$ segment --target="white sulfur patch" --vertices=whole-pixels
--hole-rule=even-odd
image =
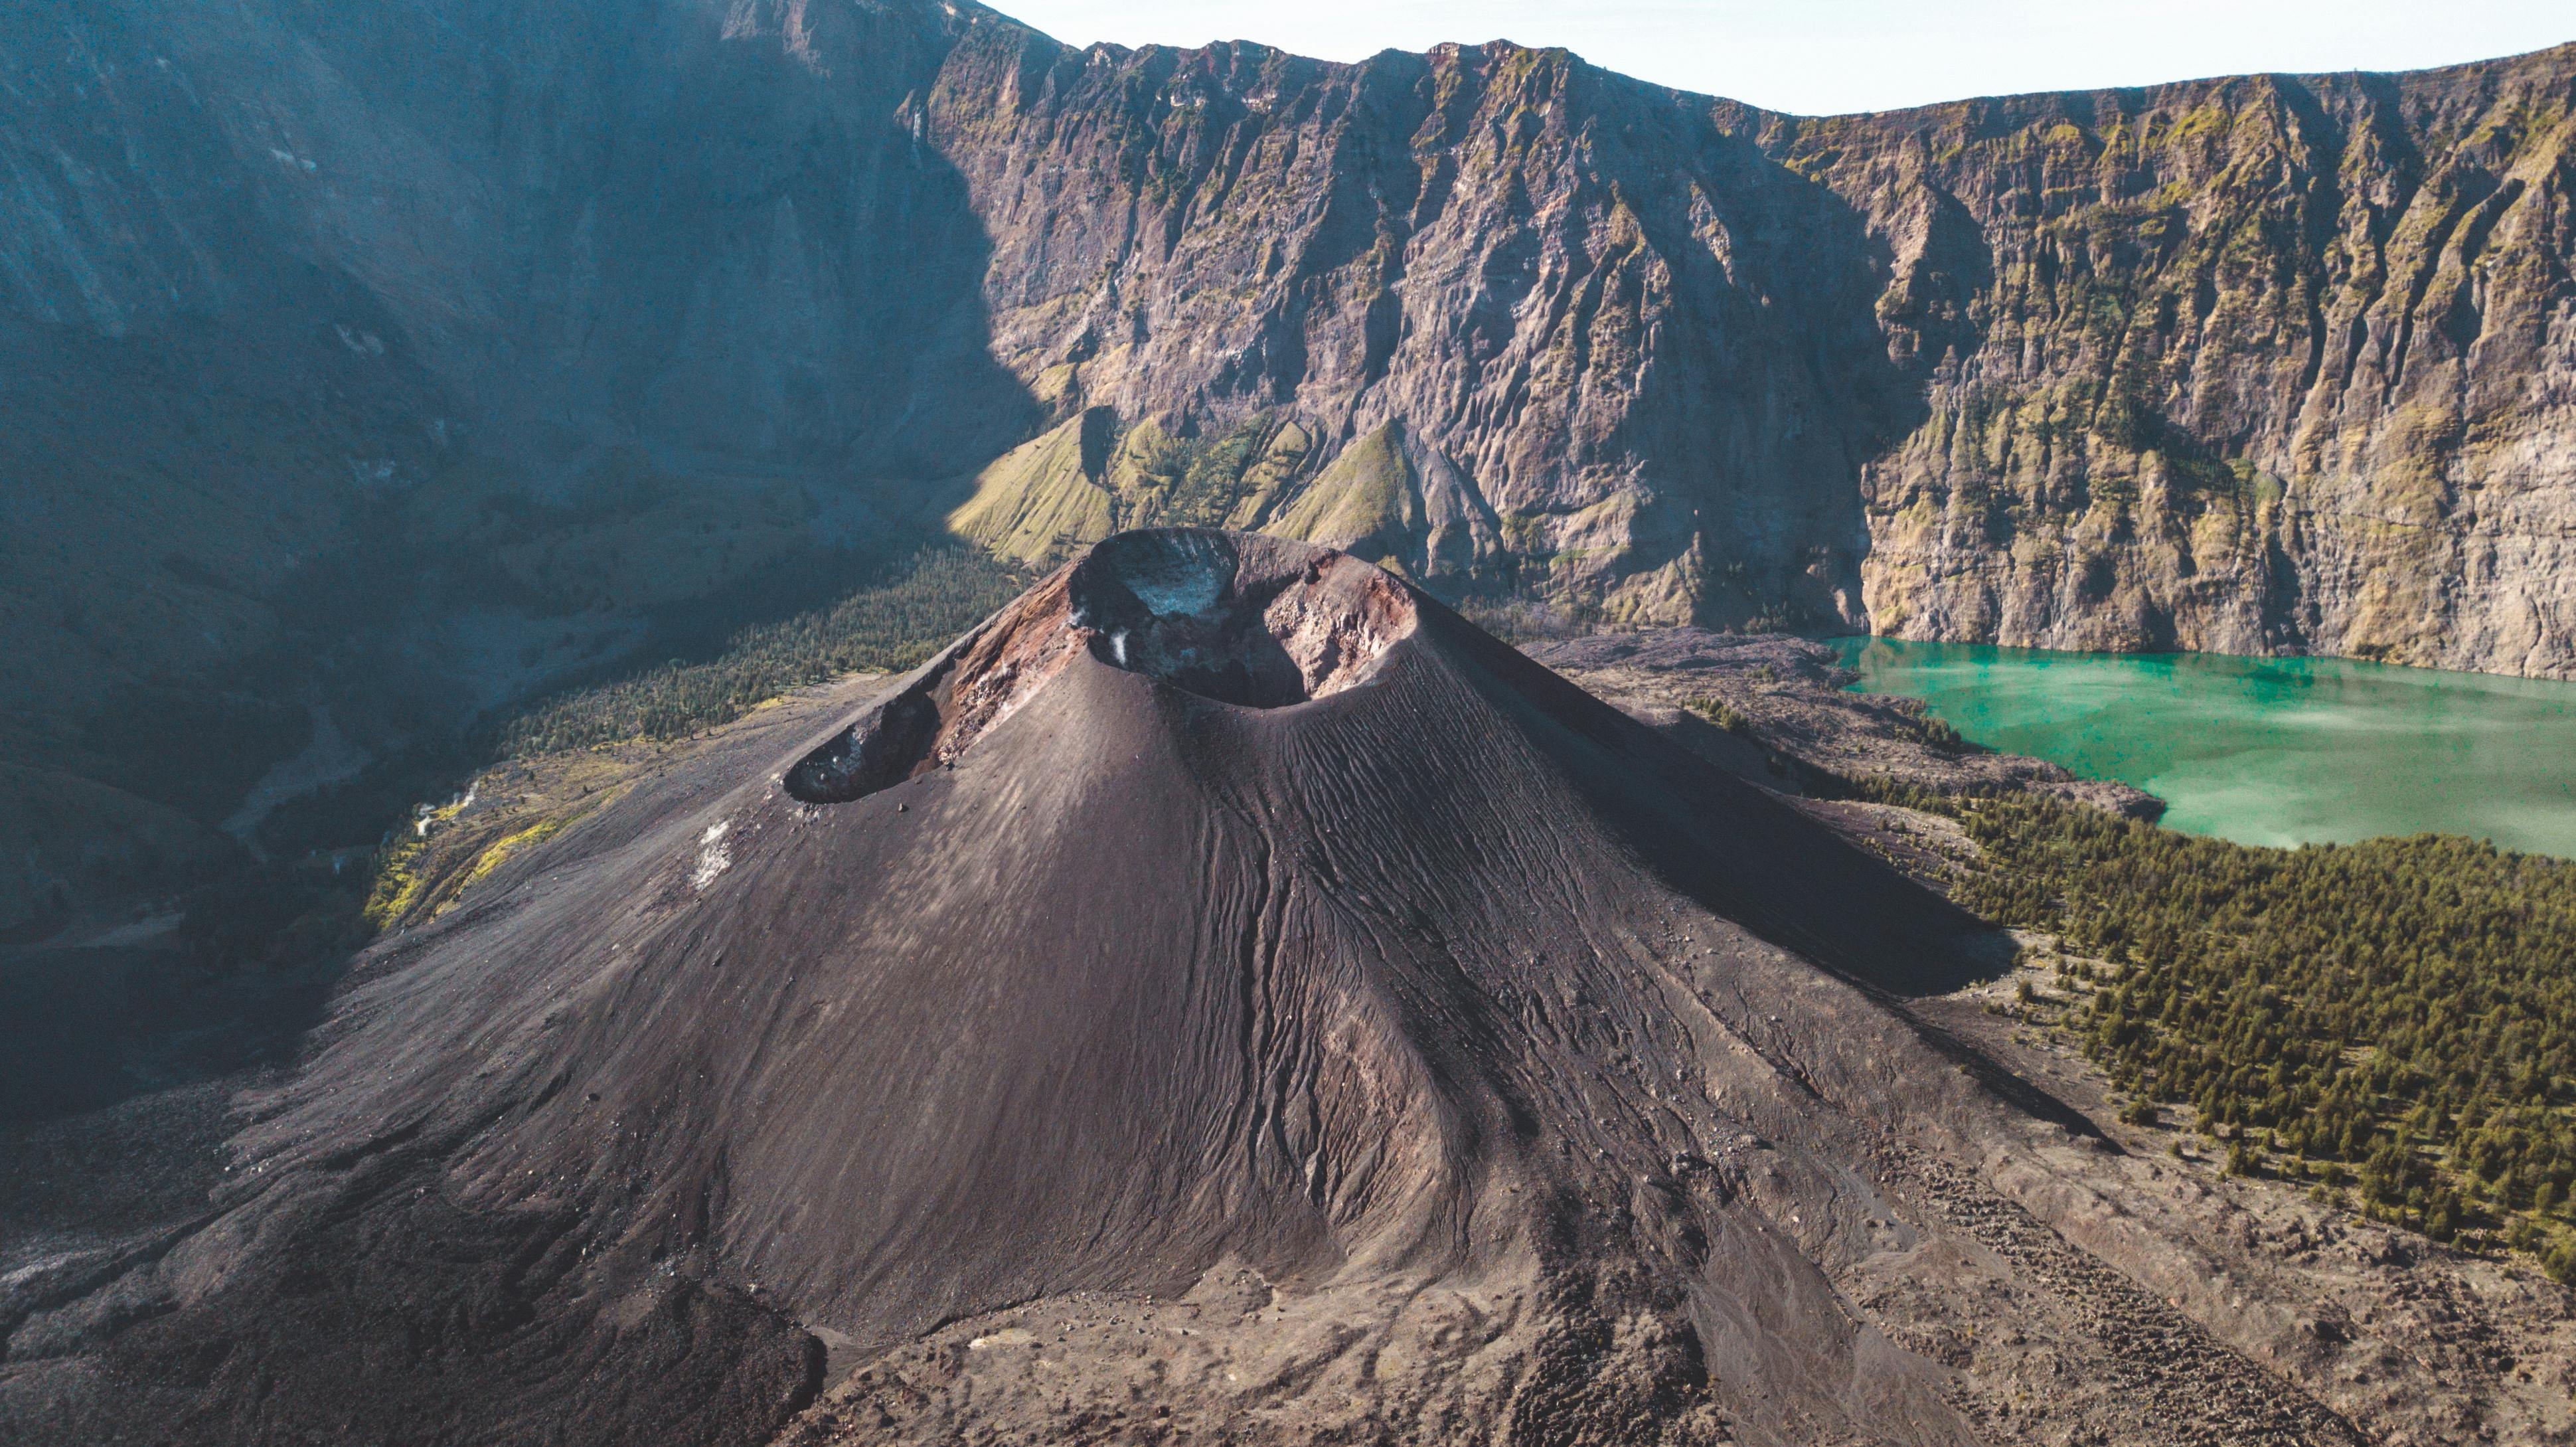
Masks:
[[[702,837],[698,860],[691,877],[692,888],[703,891],[732,864],[732,857],[724,842],[729,829],[729,822],[720,821],[708,827]]]
[[[414,830],[416,838],[426,838],[434,825],[442,823],[470,808],[477,802],[478,785],[472,785],[458,798],[441,809],[425,804],[415,806]]]

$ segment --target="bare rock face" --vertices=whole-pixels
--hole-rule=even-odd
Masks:
[[[2576,461],[2568,145],[2576,50],[2401,76],[2261,77],[1955,104],[1875,117],[1794,118],[1633,82],[1562,53],[1495,45],[1326,65],[1255,46],[1073,50],[975,5],[750,3],[267,6],[227,13],[48,0],[2,19],[0,342],[20,378],[0,398],[15,690],[112,668],[187,675],[271,640],[294,606],[286,581],[316,554],[442,525],[487,472],[548,503],[620,445],[720,495],[790,481],[812,513],[938,519],[1015,557],[1054,560],[1129,526],[1195,524],[1285,533],[1454,582],[1578,597],[1612,619],[1736,626],[1833,622],[1911,636],[2084,647],[2315,651],[2551,676],[2576,668],[2567,543]],[[125,507],[57,508],[66,485]],[[388,523],[378,501],[439,497]]]
[[[1961,326],[1929,378],[1927,423],[1862,469],[1871,518],[1870,623],[1882,633],[2080,647],[2331,653],[2425,665],[2561,676],[2571,674],[2570,510],[2576,499],[2569,215],[2576,52],[2566,47],[2521,59],[2403,77],[2251,78],[2108,96],[1962,105],[1878,122],[1874,157],[1847,150],[1827,122],[1806,130],[1788,156],[1887,220],[1899,267],[1881,312]],[[1942,231],[1971,218],[1984,243],[1961,254]],[[1983,136],[2011,126],[2010,156]]]
[[[2576,298],[2567,269],[2574,50],[2401,77],[2267,77],[1950,105],[1885,116],[1793,119],[1632,83],[1560,54],[1493,45],[1327,67],[1256,48],[1073,52],[1001,26],[963,37],[929,102],[932,141],[955,160],[995,241],[986,281],[997,354],[1044,399],[1165,421],[1292,415],[1325,455],[1376,450],[1368,498],[1403,498],[1412,475],[1460,478],[1451,545],[1424,514],[1386,555],[1435,572],[1493,571],[1594,597],[1614,619],[1860,623],[1890,634],[2052,646],[2325,652],[2557,676],[2576,666],[2567,536],[2576,508]],[[1315,483],[1334,500],[1238,516],[1300,535],[1349,488]]]

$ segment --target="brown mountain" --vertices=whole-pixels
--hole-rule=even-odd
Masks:
[[[1178,530],[1116,536],[874,700],[847,700],[817,729],[696,758],[504,865],[455,912],[365,955],[294,1078],[256,1096],[211,1197],[149,1231],[42,1252],[0,1277],[0,1434],[14,1442],[757,1443],[789,1423],[808,1441],[1976,1442],[2052,1371],[2120,1381],[2051,1409],[2088,1436],[2140,1442],[2361,1440],[2330,1411],[2066,1245],[1968,1168],[2081,1225],[2113,1151],[2079,1115],[1908,1012],[1903,1001],[1997,968],[1980,925],[1822,825],[1532,664],[1393,577],[1345,555],[1257,536]],[[1961,1376],[1940,1344],[1964,1328],[2048,1346]]]

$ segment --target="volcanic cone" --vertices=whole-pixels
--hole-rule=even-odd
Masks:
[[[2029,1116],[1889,1001],[1966,979],[1986,939],[1973,921],[1761,790],[1715,770],[1491,639],[1396,577],[1351,556],[1260,537],[1175,529],[1114,536],[824,733],[764,758],[714,755],[515,861],[444,921],[378,946],[340,1002],[307,1069],[261,1109],[207,1218],[19,1298],[19,1356],[0,1405],[28,1440],[86,1440],[122,1429],[180,1441],[762,1442],[789,1420],[809,1440],[1375,1440],[1965,1440],[1933,1365],[1880,1337],[1827,1279],[1899,1215],[1880,1190],[1897,1140],[1960,1144]]]

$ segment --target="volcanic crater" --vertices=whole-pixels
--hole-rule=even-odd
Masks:
[[[1365,683],[1391,646],[1415,630],[1416,612],[1409,593],[1384,571],[1349,556],[1264,537],[1191,529],[1159,529],[1115,536],[954,646],[858,724],[799,761],[782,776],[787,792],[806,803],[836,803],[862,797],[955,760],[1053,678],[1077,652],[1214,702],[1252,709],[1282,709]]]

